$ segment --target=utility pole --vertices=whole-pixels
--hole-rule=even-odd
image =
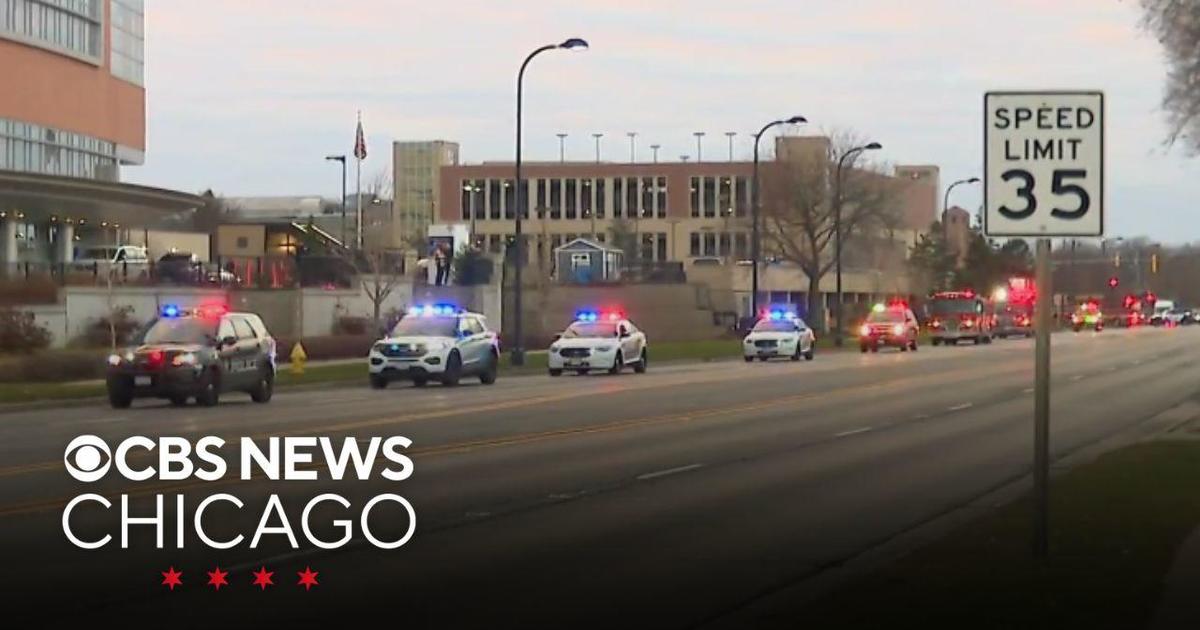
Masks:
[[[657,164],[658,162],[658,153],[661,146],[660,144],[651,144],[650,147],[653,153],[653,162]]]
[[[566,133],[556,133],[559,141],[560,157],[560,163],[565,162],[565,138],[569,135]]]
[[[600,147],[601,139],[604,134],[602,133],[592,133],[595,143],[595,159],[596,163],[600,163],[601,159],[601,145]]]
[[[630,131],[625,134],[629,137],[630,145],[630,162],[631,164],[636,162],[635,143],[635,139],[637,135],[637,132]]]

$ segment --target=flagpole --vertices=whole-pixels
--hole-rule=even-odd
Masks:
[[[361,167],[363,152],[359,149],[360,143],[365,147],[365,142],[362,141],[361,109],[358,112],[358,123],[356,137],[356,147],[355,152],[356,164],[356,243],[359,250],[363,249],[363,217],[361,187]]]

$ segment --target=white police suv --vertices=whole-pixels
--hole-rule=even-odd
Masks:
[[[382,390],[393,380],[409,380],[419,387],[426,385],[429,380],[436,380],[447,386],[457,385],[463,376],[477,376],[484,385],[496,382],[500,354],[498,336],[489,329],[484,316],[448,305],[438,304],[412,307],[395,326],[387,337],[375,343],[370,350],[368,360],[370,386]]]
[[[646,335],[619,312],[580,311],[576,316],[576,320],[565,329],[550,346],[548,356],[548,371],[550,376],[560,376],[566,369],[582,375],[594,370],[604,370],[614,374],[631,365],[636,373],[644,373],[648,365],[648,353]]]
[[[764,312],[759,320],[743,340],[743,354],[745,362],[751,362],[756,358],[763,362],[773,358],[789,358],[796,362],[802,357],[806,360],[814,360],[815,333],[794,312],[776,309]]]

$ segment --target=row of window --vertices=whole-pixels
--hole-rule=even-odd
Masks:
[[[31,40],[46,48],[63,51],[88,58],[97,63],[101,61],[102,36],[101,29],[101,0],[0,0],[0,36],[7,34],[23,40]]]
[[[692,232],[689,236],[689,256],[694,257],[733,257],[738,260],[750,259],[749,235],[743,232],[720,232],[706,231],[704,232]]]
[[[751,189],[747,176],[720,176],[716,177],[690,177],[690,212],[692,217],[746,216],[751,204]]]
[[[112,74],[118,78],[139,85],[144,85],[145,58],[144,49],[144,13],[143,0],[113,0],[111,14],[111,45],[110,64]]]
[[[534,207],[537,218],[562,219],[603,219],[610,215],[616,218],[666,218],[668,203],[667,177],[663,176],[643,177],[540,179],[522,180],[522,195],[527,205]],[[461,181],[461,219],[488,220],[513,219],[516,206],[516,190],[512,179],[477,179]],[[532,186],[533,197],[528,196]]]
[[[545,257],[549,259],[552,251],[578,238],[586,238],[603,244],[608,240],[606,233],[597,233],[594,237],[589,234],[552,234],[547,238],[541,235],[530,239],[532,249],[538,258]],[[667,233],[640,233],[639,256],[642,261],[669,261]],[[480,234],[475,237],[475,246],[495,254],[501,254],[514,240],[513,235],[491,234]],[[545,248],[549,242],[549,251]]]
[[[116,144],[80,134],[0,118],[0,170],[9,170],[95,179],[101,177],[101,167],[116,167]]]

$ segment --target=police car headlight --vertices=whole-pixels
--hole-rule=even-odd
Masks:
[[[108,356],[107,361],[110,366],[119,366],[123,360],[121,356],[116,354],[112,354]]]
[[[188,366],[195,365],[197,361],[197,358],[195,354],[190,352],[186,352],[174,356],[171,363],[175,366]]]
[[[596,351],[600,353],[605,353],[612,352],[615,348],[612,346],[600,346],[595,348]]]

